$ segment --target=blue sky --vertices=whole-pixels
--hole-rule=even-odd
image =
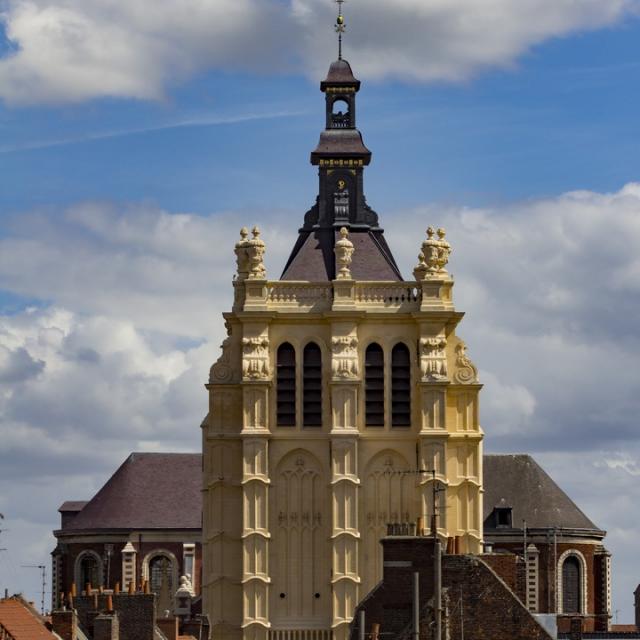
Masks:
[[[201,388],[223,333],[220,313],[231,305],[232,247],[240,224],[261,223],[267,243],[269,276],[278,277],[304,213],[316,196],[316,174],[308,160],[324,121],[324,103],[317,85],[336,51],[329,0],[239,3],[135,0],[108,13],[99,2],[6,0],[0,47],[0,379],[7,390],[0,399],[1,508],[8,530],[0,539],[0,588],[23,589],[37,601],[38,580],[18,567],[48,560],[59,502],[90,497],[131,450],[196,450],[207,399]],[[378,212],[402,270],[408,277],[427,224],[447,225],[452,242],[457,306],[468,313],[461,329],[485,382],[482,417],[488,451],[527,451],[535,455],[594,521],[609,531],[608,545],[614,554],[614,605],[623,621],[632,619],[632,590],[640,580],[636,544],[639,461],[637,374],[640,265],[636,252],[640,240],[639,3],[634,0],[521,0],[487,0],[481,11],[475,2],[353,2],[348,3],[345,54],[364,83],[358,98],[358,123],[374,159],[365,176],[368,201]]]

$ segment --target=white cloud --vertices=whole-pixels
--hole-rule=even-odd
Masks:
[[[57,502],[89,496],[131,450],[199,449],[199,424],[206,411],[206,393],[202,387],[223,335],[221,312],[231,307],[231,281],[235,264],[233,249],[239,225],[262,221],[269,276],[276,279],[292,245],[298,223],[288,214],[246,216],[228,213],[208,217],[170,213],[147,206],[122,206],[88,203],[61,212],[21,214],[0,242],[0,286],[52,304],[0,319],[0,373],[7,380],[0,394],[0,419],[3,425],[0,510],[28,523],[16,525],[47,557],[42,528],[54,528]],[[532,452],[597,525],[609,530],[608,545],[614,553],[616,607],[629,612],[634,544],[638,490],[640,387],[637,286],[613,276],[633,269],[640,240],[640,185],[631,184],[614,193],[574,192],[553,198],[482,210],[433,206],[381,216],[389,241],[405,275],[410,273],[427,225],[444,225],[454,249],[449,267],[456,277],[455,303],[468,314],[458,328],[482,374],[481,416],[488,450]],[[35,492],[34,471],[49,480],[33,516],[24,504],[26,487]]]
[[[7,0],[4,15],[5,29],[14,49],[0,61],[0,97],[10,104],[75,102],[108,96],[160,100],[167,88],[206,68],[271,71],[305,70],[316,77],[326,70],[327,62],[336,52],[331,28],[336,8],[326,0],[240,0],[230,3],[223,0]],[[480,3],[475,0],[396,0],[387,2],[353,2],[349,9],[346,49],[359,74],[366,78],[399,77],[411,80],[462,80],[485,68],[510,65],[529,48],[552,37],[614,24],[638,8],[638,0],[486,0]]]

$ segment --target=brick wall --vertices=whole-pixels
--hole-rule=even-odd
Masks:
[[[151,594],[144,594],[138,593],[133,595],[123,594],[112,596],[114,611],[118,614],[119,626],[119,640],[153,640],[155,624],[155,596]],[[97,596],[98,604],[97,610],[94,604],[94,597],[80,596],[73,601],[81,625],[91,634],[93,630],[95,618],[106,609],[106,596]]]
[[[610,613],[606,611],[606,604],[602,597],[602,566],[603,558],[600,545],[564,541],[562,537],[558,536],[556,545],[551,541],[531,539],[539,551],[539,567],[538,613],[556,613],[557,587],[557,571],[556,562],[566,550],[577,550],[584,556],[587,569],[587,613],[582,616],[583,620],[582,624],[584,632],[607,631]],[[496,550],[509,551],[514,554],[522,554],[522,543],[495,541]],[[575,612],[568,615],[559,615],[558,620],[558,628],[560,632],[570,632],[571,619],[575,617]],[[510,584],[510,572],[506,568],[505,581]],[[502,576],[502,567],[495,566],[497,572]]]
[[[549,640],[550,636],[537,622],[507,583],[501,579],[493,569],[478,556],[444,555],[442,561],[443,609],[443,637],[458,638],[462,636],[464,625],[464,637],[470,640],[512,640],[517,637],[532,640]],[[351,640],[358,639],[359,610],[365,610],[365,630],[369,634],[372,623],[380,623],[380,632],[398,640],[410,640],[413,600],[413,575],[416,571],[420,573],[421,640],[431,640],[434,627],[433,596],[434,590],[433,567],[434,543],[431,538],[383,538],[384,560],[383,581],[358,605],[350,636]],[[491,562],[503,571],[513,586],[523,592],[524,586],[524,565],[508,554],[501,555]]]

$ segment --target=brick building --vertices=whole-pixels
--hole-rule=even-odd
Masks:
[[[606,631],[610,615],[609,592],[609,556],[603,546],[604,532],[593,523],[531,457],[526,455],[485,455],[483,459],[484,475],[484,546],[492,551],[478,557],[532,613],[558,613],[558,631],[569,631],[572,620],[581,619],[583,632]],[[80,594],[87,581],[94,587],[113,587],[117,581],[126,589],[131,580],[139,590],[145,579],[153,578],[154,556],[170,563],[172,580],[193,566],[194,612],[199,612],[201,552],[201,476],[202,458],[200,454],[156,454],[131,454],[90,502],[67,502],[60,509],[62,517],[61,529],[55,532],[58,542],[53,558],[55,594],[68,593],[74,581]],[[567,558],[577,558],[578,580],[573,573],[574,596],[568,597],[572,583],[566,576]],[[467,561],[448,558],[444,566],[453,567]],[[158,601],[158,615],[171,608]],[[577,602],[578,611],[569,611],[566,602]],[[193,560],[184,558],[193,548]],[[160,600],[162,589],[155,589]],[[88,557],[96,562],[82,562]]]
[[[173,611],[181,576],[190,575],[195,607],[199,606],[201,583],[201,456],[196,454],[132,453],[90,501],[67,501],[60,507],[61,525],[54,533],[58,543],[52,554],[52,603],[55,610],[62,595],[70,593],[74,585],[79,596],[89,583],[93,589],[113,589],[117,583],[126,591],[132,583],[136,591],[147,581],[151,592],[156,594],[158,612]]]
[[[358,607],[351,627],[350,640],[358,640],[363,632],[369,637],[376,637],[376,626],[380,638],[393,638],[397,640],[415,640],[413,602],[418,601],[418,631],[420,640],[432,640],[439,618],[442,638],[472,638],[476,640],[510,640],[524,637],[528,640],[550,640],[553,636],[523,604],[521,590],[523,580],[511,585],[501,578],[492,563],[492,556],[483,554],[477,555],[442,554],[440,564],[441,583],[438,597],[434,575],[435,554],[440,554],[440,548],[431,537],[400,536],[391,535],[382,539],[384,563],[382,581],[364,599]],[[499,563],[504,570],[508,565],[515,569],[515,556],[511,555],[507,560]]]
[[[610,554],[603,545],[605,533],[588,518],[537,463],[529,455],[485,455],[484,460],[484,539],[493,549],[494,553],[516,554],[526,565],[526,590],[522,598],[531,612],[557,614],[559,632],[569,631],[573,620],[580,617],[584,632],[608,631],[611,614],[611,571]]]

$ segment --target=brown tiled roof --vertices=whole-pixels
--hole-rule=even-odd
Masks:
[[[328,129],[321,132],[319,141],[317,147],[311,152],[311,164],[318,164],[322,157],[348,157],[361,158],[366,166],[370,163],[371,153],[364,144],[362,134],[356,129]]]
[[[82,510],[88,503],[88,501],[66,501],[59,507],[58,511],[62,513],[63,512],[78,512]]]
[[[296,246],[280,280],[298,280],[316,282],[328,281],[335,279],[335,261],[334,248],[335,242],[339,237],[338,233],[330,229],[327,233],[321,230],[313,232],[302,232],[307,234],[305,238],[301,238]],[[354,279],[363,280],[400,281],[401,276],[381,231],[351,231],[348,238],[354,245],[355,250],[352,257],[351,272]]]
[[[623,633],[633,633],[638,631],[638,627],[634,624],[611,624],[610,627],[610,632],[618,633],[622,632]]]
[[[355,77],[349,63],[344,58],[331,63],[327,76],[321,84],[321,88],[324,92],[327,86],[339,86],[352,85],[359,89],[361,83]]]
[[[0,630],[4,629],[16,640],[51,640],[56,637],[46,629],[39,614],[20,597],[15,596],[7,599],[0,600]]]
[[[68,529],[74,531],[104,529],[201,529],[202,493],[202,458],[199,454],[143,453],[132,453],[100,490],[71,522]]]
[[[540,466],[530,455],[520,454],[484,455],[484,510],[485,530],[493,529],[492,512],[497,507],[511,507],[513,528],[522,529],[522,521],[526,520],[527,528],[555,528],[582,529],[602,533],[598,528]]]

